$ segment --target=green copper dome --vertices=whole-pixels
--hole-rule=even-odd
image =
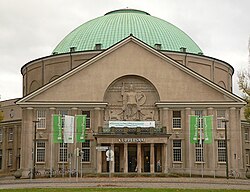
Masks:
[[[132,35],[154,48],[156,44],[160,44],[161,50],[176,51],[180,51],[180,48],[184,47],[188,53],[193,53],[197,54],[202,52],[196,43],[186,34],[181,30],[173,25],[161,19],[154,17],[147,13],[142,11],[130,9],[122,9],[120,10],[112,11],[106,14],[105,15],[89,21],[83,24],[74,30],[65,37],[57,46],[52,53],[65,53],[70,52],[73,46],[76,52],[77,51],[96,50],[96,45],[99,44],[99,48],[106,49],[132,34]]]

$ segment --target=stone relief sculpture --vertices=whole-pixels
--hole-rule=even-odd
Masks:
[[[130,83],[128,92],[125,92],[125,89],[124,82],[122,88],[121,93],[123,106],[122,107],[124,118],[124,120],[138,120],[140,119],[141,107],[145,102],[146,101],[146,97],[144,93],[140,91],[138,92],[136,92],[134,87],[132,83],[131,85]]]
[[[108,102],[108,106],[105,110],[105,116],[104,121],[115,120],[129,120],[133,121],[144,120],[158,120],[158,111],[155,106],[155,102],[160,99],[159,98],[158,94],[155,88],[146,80],[140,77],[134,76],[128,76],[121,78],[116,81],[110,85],[106,92],[104,100]]]

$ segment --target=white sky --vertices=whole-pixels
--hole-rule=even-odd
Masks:
[[[0,0],[0,100],[12,99],[22,97],[22,76],[20,71],[21,67],[31,60],[50,55],[53,50],[56,46],[67,34],[80,25],[90,20],[103,15],[108,12],[116,9],[129,8],[142,10],[147,12],[152,15],[165,20],[173,24],[188,34],[199,46],[203,50],[204,54],[227,62],[234,67],[235,71],[234,76],[234,93],[240,95],[237,84],[237,71],[247,69],[248,65],[248,44],[250,33],[250,0],[136,0],[52,0]]]

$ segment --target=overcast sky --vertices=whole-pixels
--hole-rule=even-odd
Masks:
[[[199,46],[205,55],[213,57],[227,62],[234,67],[235,71],[234,76],[234,93],[240,94],[237,87],[237,71],[248,68],[248,45],[250,33],[250,0],[136,0],[51,0],[0,0],[0,90],[1,100],[17,98],[22,97],[22,76],[20,71],[21,67],[31,60],[50,55],[53,50],[56,46],[67,34],[80,25],[90,20],[103,15],[108,12],[113,10],[125,8],[131,8],[146,11],[152,15],[167,21],[178,27],[188,34]]]

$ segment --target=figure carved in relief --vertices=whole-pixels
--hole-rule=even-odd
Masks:
[[[125,92],[125,87],[124,83],[123,83],[121,92],[123,105],[122,109],[124,114],[124,119],[127,120],[139,120],[140,118],[141,105],[145,103],[146,99],[146,97],[144,93],[142,92],[136,92],[134,87],[133,84],[130,84],[128,92]]]

